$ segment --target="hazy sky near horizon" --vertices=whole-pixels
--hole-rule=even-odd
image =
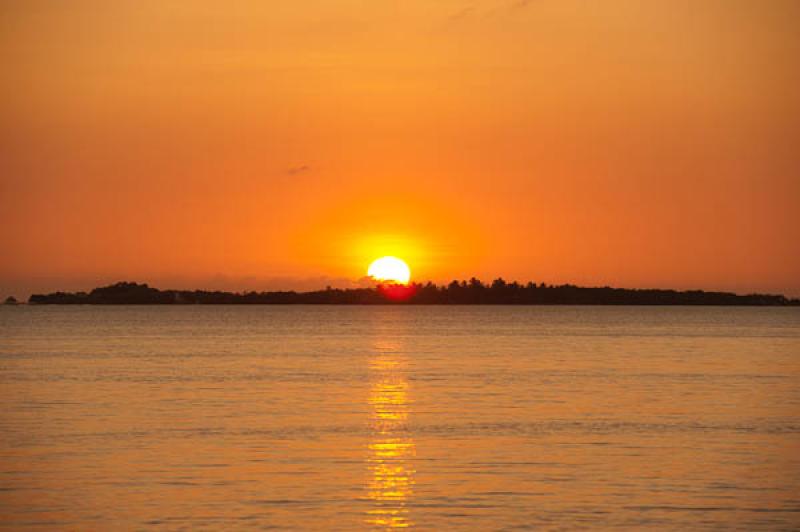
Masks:
[[[408,260],[415,280],[442,281],[473,276],[576,284],[767,291],[800,295],[800,39],[800,1],[688,0],[336,1],[68,1],[10,0],[0,6],[0,115],[0,295],[85,288],[122,279],[145,281],[160,287],[245,289],[308,288],[362,278],[371,259],[386,253]]]

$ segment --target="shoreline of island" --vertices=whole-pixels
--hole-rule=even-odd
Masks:
[[[172,305],[213,304],[238,305],[280,305],[303,304],[326,305],[530,305],[595,305],[610,306],[629,305],[654,306],[800,306],[800,300],[774,294],[738,294],[727,292],[695,290],[682,291],[667,289],[637,289],[602,287],[581,287],[569,284],[561,285],[509,282],[499,278],[488,285],[473,277],[467,281],[454,281],[446,285],[412,283],[408,285],[388,284],[365,288],[333,288],[304,292],[291,291],[237,292],[199,290],[162,290],[134,282],[120,282],[86,292],[57,292],[31,295],[26,303],[33,305],[139,305],[147,304]]]

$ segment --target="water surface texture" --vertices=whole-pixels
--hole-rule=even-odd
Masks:
[[[398,528],[482,530],[605,528],[644,529],[787,529],[800,527],[800,309],[784,308],[584,307],[425,307],[240,306],[52,307],[0,307],[0,528],[54,530],[194,529],[368,530]]]

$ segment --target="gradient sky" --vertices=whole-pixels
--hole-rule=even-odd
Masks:
[[[363,276],[371,258],[390,253],[408,259],[414,279],[440,281],[473,276],[576,284],[765,291],[800,296],[800,1],[758,0],[573,1],[569,0],[242,1],[6,0],[0,8],[0,257],[0,295],[26,296],[32,291],[75,290],[124,279],[145,281],[162,288],[270,289],[346,285]]]

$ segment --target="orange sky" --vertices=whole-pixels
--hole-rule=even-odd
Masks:
[[[90,287],[122,279],[145,281],[163,288],[312,288],[358,280],[373,257],[392,253],[409,260],[414,279],[439,281],[473,276],[576,284],[770,291],[800,296],[800,32],[800,1],[692,0],[587,2],[567,0],[457,1],[453,0],[238,2],[147,0],[8,1],[0,6],[0,250],[0,295]]]

